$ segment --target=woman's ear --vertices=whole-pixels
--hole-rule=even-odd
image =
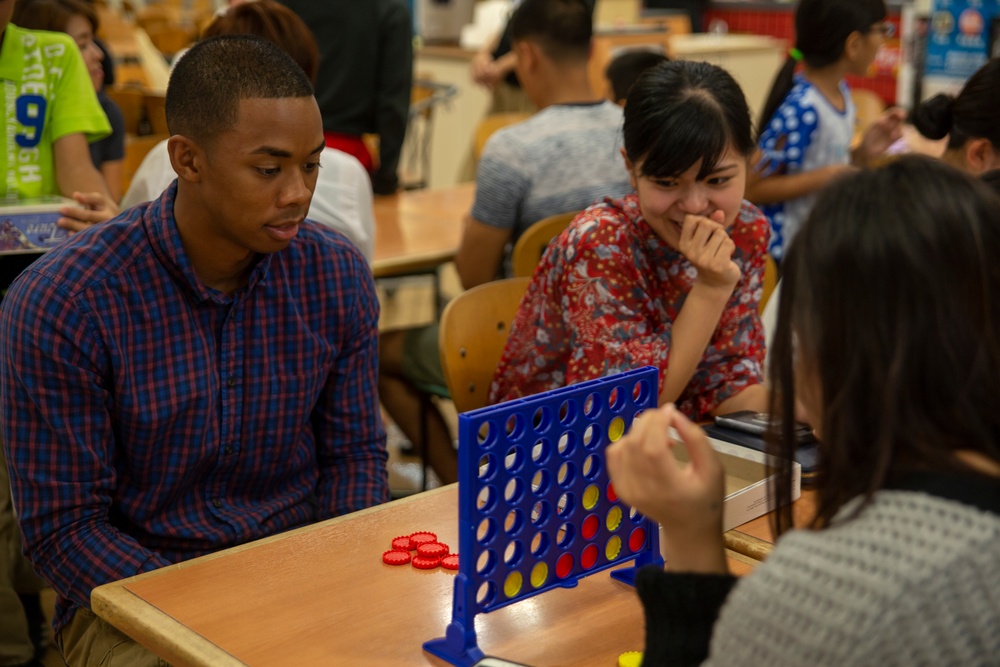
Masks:
[[[854,31],[848,35],[845,41],[844,48],[842,56],[850,61],[854,61],[858,58],[863,46],[863,37],[864,37],[860,31]]]
[[[985,138],[975,138],[966,142],[964,149],[965,161],[969,171],[977,176],[998,166],[996,163],[1000,160],[1000,156],[990,140]]]

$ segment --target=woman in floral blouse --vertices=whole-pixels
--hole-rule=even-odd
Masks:
[[[607,199],[586,209],[550,244],[521,303],[490,391],[491,402],[508,400],[647,365],[660,368],[659,403],[673,402],[692,419],[744,409],[763,410],[767,406],[763,384],[764,336],[757,312],[769,235],[768,221],[757,208],[743,200],[748,160],[754,148],[749,112],[741,89],[727,72],[708,63],[666,62],[646,72],[631,89],[625,109],[623,153],[635,193],[618,200]]]

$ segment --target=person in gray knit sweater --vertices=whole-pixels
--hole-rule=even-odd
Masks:
[[[874,171],[859,172],[832,184],[823,194],[787,253],[772,362],[772,452],[781,458],[773,491],[788,503],[794,420],[780,418],[803,410],[823,444],[816,486],[817,515],[810,525],[792,531],[790,504],[775,512],[775,530],[781,536],[768,560],[739,582],[727,572],[722,539],[723,472],[702,430],[669,405],[641,416],[627,435],[607,449],[607,466],[620,498],[662,524],[667,569],[645,568],[636,579],[646,616],[645,665],[996,665],[1000,664],[1000,305],[1000,199],[984,185],[942,163],[927,158],[905,157]],[[690,453],[690,465],[679,464],[672,455],[671,426]]]

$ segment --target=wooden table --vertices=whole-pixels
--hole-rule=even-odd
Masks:
[[[376,278],[412,274],[433,269],[453,259],[461,241],[465,216],[471,210],[476,184],[469,182],[445,188],[411,191],[389,196],[377,196],[374,201],[375,237],[373,272]]]
[[[177,666],[286,665],[446,665],[420,648],[423,642],[443,635],[451,616],[453,575],[441,569],[428,572],[382,564],[381,555],[394,537],[420,530],[434,531],[447,544],[457,546],[457,484],[96,588],[91,596],[94,612]],[[573,589],[556,589],[476,618],[479,646],[485,653],[538,666],[614,666],[620,652],[643,649],[643,622],[640,602],[631,588],[611,578],[606,570],[584,579]],[[750,571],[755,561],[730,553],[730,568],[739,575]]]
[[[771,525],[771,512],[733,529],[725,534],[725,543],[727,548],[757,561],[763,561],[769,554],[774,544],[775,540]],[[800,498],[793,503],[793,520],[795,527],[806,526],[816,513],[816,500],[815,491],[803,489]]]

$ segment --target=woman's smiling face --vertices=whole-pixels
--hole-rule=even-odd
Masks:
[[[710,217],[715,211],[722,211],[724,224],[728,229],[732,226],[740,210],[745,192],[748,160],[731,146],[718,162],[713,170],[702,179],[698,179],[702,159],[696,162],[682,174],[666,178],[655,178],[642,174],[642,163],[633,164],[626,157],[626,163],[633,187],[637,190],[640,209],[645,220],[661,239],[677,250],[686,215]]]

